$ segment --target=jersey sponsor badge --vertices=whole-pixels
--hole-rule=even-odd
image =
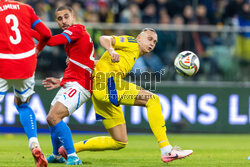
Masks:
[[[64,30],[63,32],[69,35],[70,35],[74,34],[72,32],[68,30]]]

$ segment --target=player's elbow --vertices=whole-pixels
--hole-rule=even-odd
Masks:
[[[110,36],[100,36],[99,39],[101,45],[104,46],[108,43],[111,43],[109,44],[113,45],[113,41],[112,38],[114,37]]]
[[[49,30],[51,29],[46,29],[42,35],[43,38],[47,40],[49,40],[49,39],[52,35],[51,31]]]
[[[34,29],[40,34],[41,38],[46,39],[48,40],[51,36],[52,34],[50,30],[44,23],[40,22],[40,23],[36,25]]]
[[[52,43],[50,39],[47,43],[47,45],[51,47],[56,46],[53,42]]]
[[[100,43],[101,42],[105,39],[105,36],[100,36],[99,39]]]
[[[103,44],[105,40],[105,36],[100,36],[99,39],[101,45],[103,46]]]

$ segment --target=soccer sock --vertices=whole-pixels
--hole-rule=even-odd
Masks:
[[[122,148],[126,147],[127,143],[120,142],[115,140],[111,137],[107,136],[101,136],[99,137],[94,137],[87,140],[81,141],[77,143],[74,144],[75,149],[76,153],[83,151],[95,151],[112,150],[118,150]]]
[[[56,160],[61,160],[59,159],[63,156],[59,155],[54,155],[53,153],[53,155]]]
[[[58,156],[59,156],[59,154],[58,150],[61,145],[62,145],[55,133],[52,133],[52,129],[50,126],[49,129],[51,133],[51,138],[53,149],[53,155]]]
[[[165,155],[169,154],[172,150],[173,147],[171,145],[167,145],[167,146],[160,148],[161,152],[161,155]]]
[[[67,155],[69,158],[69,156],[73,156],[77,157],[77,154],[75,152]]]
[[[71,154],[75,152],[74,146],[73,144],[72,135],[70,130],[66,123],[65,123],[62,121],[61,121],[53,127],[51,127],[51,138],[53,138],[52,141],[53,142],[54,137],[58,139],[62,144],[66,150],[67,152],[67,154]],[[53,146],[53,155],[55,153],[59,154],[56,151],[60,147],[58,146],[60,145],[56,145],[56,142]],[[55,149],[54,146],[56,147],[59,147]]]
[[[164,146],[170,145],[166,134],[166,127],[163,115],[162,114],[161,106],[159,97],[158,96],[154,94],[148,101],[146,105],[148,118],[149,124],[153,133],[157,140],[160,147],[161,148],[166,147]]]
[[[39,147],[40,149],[40,147],[37,137],[32,137],[30,138],[29,139],[29,147],[31,151],[36,147]]]
[[[37,138],[37,130],[36,119],[35,115],[33,111],[28,104],[29,103],[25,103],[21,105],[18,105],[20,106],[15,105],[17,110],[18,110],[21,123],[28,138],[29,140],[32,136],[33,137]]]

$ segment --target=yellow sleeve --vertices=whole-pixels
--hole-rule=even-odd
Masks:
[[[115,43],[114,48],[117,49],[123,48],[130,47],[131,43],[137,43],[137,42],[136,38],[135,38],[131,36],[113,36],[115,40]]]

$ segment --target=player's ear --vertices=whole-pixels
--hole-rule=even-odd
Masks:
[[[141,36],[141,34],[140,34],[135,38],[138,40],[140,40]]]

